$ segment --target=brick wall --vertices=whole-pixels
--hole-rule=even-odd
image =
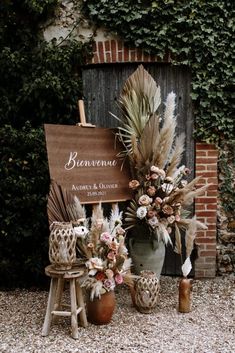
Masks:
[[[206,192],[205,195],[197,198],[195,204],[195,212],[197,219],[201,221],[207,225],[208,229],[204,231],[198,231],[196,239],[199,249],[199,257],[195,264],[195,277],[199,278],[214,277],[216,273],[216,236],[217,230],[216,226],[217,216],[217,188],[218,184],[217,177],[217,162],[218,154],[216,149],[213,145],[202,143],[196,143],[196,161],[195,166],[196,176],[202,176],[199,186],[205,185],[205,183],[213,183]],[[144,51],[136,48],[132,49],[124,46],[123,42],[112,39],[113,40],[97,41],[94,45],[93,49],[94,55],[91,64],[130,62],[170,62],[170,58],[168,54],[162,59],[155,55],[151,55],[144,53]]]
[[[170,62],[170,58],[168,54],[162,59],[156,55],[152,55],[144,53],[144,51],[138,48],[131,48],[125,47],[123,42],[112,39],[104,41],[98,41],[94,43],[93,50],[94,55],[91,61],[91,64],[109,63],[126,62]]]
[[[195,199],[195,211],[197,219],[207,225],[208,229],[204,231],[198,231],[196,239],[199,249],[199,257],[195,264],[195,277],[214,277],[216,273],[216,245],[217,223],[217,189],[218,185],[217,172],[217,165],[218,153],[214,145],[202,143],[196,143],[196,159],[195,168],[196,176],[203,176],[199,182],[198,186],[202,186],[206,183],[213,184],[206,190],[206,194]]]

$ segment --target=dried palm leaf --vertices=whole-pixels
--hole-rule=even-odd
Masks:
[[[126,149],[131,154],[131,136],[135,136],[138,141],[151,115],[155,113],[161,103],[160,92],[160,88],[149,73],[140,65],[134,73],[128,78],[123,87],[119,101],[119,104],[123,115],[121,120],[123,128],[120,128],[118,134]]]
[[[67,211],[66,206],[70,203],[72,203],[73,197],[72,193],[71,193],[64,188],[58,184],[53,180],[51,180],[50,189],[48,197],[47,205],[47,209],[49,224],[50,224],[56,221],[63,222],[68,222],[70,221],[70,217]]]

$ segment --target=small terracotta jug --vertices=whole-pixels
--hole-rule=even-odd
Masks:
[[[185,277],[181,279],[179,283],[179,304],[178,311],[182,313],[187,313],[191,311],[191,296],[192,284],[192,280]]]
[[[88,296],[87,300],[87,317],[89,322],[98,325],[102,325],[107,324],[111,321],[115,308],[116,304],[115,295],[114,291],[110,291],[103,294],[102,294],[100,298],[95,298],[92,302]]]

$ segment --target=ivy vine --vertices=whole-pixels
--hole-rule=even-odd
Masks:
[[[121,1],[117,0],[83,0],[83,13],[96,27],[104,27],[109,31],[117,35],[125,41],[127,45],[139,47],[146,51],[163,57],[168,51],[171,55],[173,64],[185,64],[190,66],[192,70],[192,91],[191,96],[194,103],[195,127],[195,135],[197,139],[217,143],[224,139],[234,138],[235,125],[232,113],[233,60],[234,46],[234,2],[219,0],[138,0],[134,2],[130,0]]]

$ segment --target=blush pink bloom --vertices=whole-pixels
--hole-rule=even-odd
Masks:
[[[114,251],[111,251],[107,254],[107,258],[110,260],[115,260],[116,255]]]
[[[118,284],[124,283],[123,282],[123,278],[121,274],[116,274],[114,278],[115,278],[115,282]]]
[[[179,222],[181,218],[180,217],[179,215],[175,215],[175,221],[178,222]]]
[[[150,196],[154,196],[156,192],[156,188],[153,186],[149,186],[147,190],[147,194]]]
[[[138,189],[138,187],[140,184],[138,180],[131,180],[129,183],[129,188],[133,189],[134,191],[137,187]]]
[[[100,239],[102,241],[106,243],[108,243],[112,241],[112,236],[107,232],[105,232],[101,234]]]
[[[162,211],[167,215],[172,215],[174,213],[173,209],[170,205],[166,204],[162,207]]]
[[[115,283],[113,279],[107,279],[105,280],[104,280],[103,284],[104,288],[108,291],[113,290],[115,287]]]
[[[140,197],[138,201],[139,204],[143,206],[146,206],[150,205],[151,201],[152,203],[152,198],[151,198],[147,195],[145,194],[141,196]]]

